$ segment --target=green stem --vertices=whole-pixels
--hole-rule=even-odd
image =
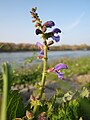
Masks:
[[[47,44],[46,40],[44,40],[45,44],[44,45],[44,58],[43,71],[41,84],[41,88],[39,92],[39,98],[43,98],[42,97],[44,90],[45,83],[47,71],[47,58],[48,60],[47,55]],[[35,114],[39,108],[37,105],[35,106],[34,105],[34,110],[33,110]]]
[[[2,101],[1,114],[1,119],[0,120],[7,120],[7,101],[8,91],[8,87],[9,73],[9,67],[7,63],[5,63],[2,65],[2,69],[3,81],[3,92]]]
[[[47,71],[47,58],[48,60],[47,55],[47,44],[45,44],[44,47],[44,58],[43,71],[41,84],[41,90],[40,88],[39,98],[43,98],[42,97],[44,90],[45,83]],[[45,41],[46,43],[46,40]]]

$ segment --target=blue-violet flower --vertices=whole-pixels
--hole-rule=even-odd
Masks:
[[[64,79],[64,75],[60,70],[64,69],[68,69],[68,68],[65,64],[61,63],[58,64],[53,68],[48,69],[47,72],[52,72],[57,73],[55,74],[59,77],[57,78],[60,78],[61,80]]]
[[[55,34],[61,33],[61,30],[58,28],[53,29],[52,31],[54,34],[54,36],[52,36],[52,39],[56,41],[57,42],[61,41],[60,40],[60,36],[59,35],[55,36]]]
[[[48,21],[44,23],[43,26],[46,26],[48,28],[53,28],[51,27],[56,25],[55,24],[53,21]]]

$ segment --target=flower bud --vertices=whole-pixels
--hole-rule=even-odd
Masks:
[[[42,28],[42,32],[46,32],[47,29],[46,26],[43,26]]]
[[[45,57],[43,56],[37,56],[37,59],[43,59]]]
[[[34,22],[37,20],[35,19],[33,20],[31,21]]]
[[[47,117],[46,112],[42,112],[40,115],[44,117],[46,117],[46,115]]]
[[[27,111],[26,112],[26,117],[29,119],[33,119],[34,117],[34,116],[31,112]]]
[[[43,24],[43,25],[47,27],[52,28],[52,26],[55,26],[55,23],[52,21],[48,21]]]
[[[32,94],[30,97],[31,102],[32,101],[36,100],[35,99],[35,98]]]
[[[37,8],[37,7],[31,9],[33,10],[31,11],[36,12]]]
[[[35,26],[36,27],[41,26],[41,24],[40,23],[36,23]]]
[[[43,112],[38,116],[38,120],[48,120],[46,113],[47,112]]]

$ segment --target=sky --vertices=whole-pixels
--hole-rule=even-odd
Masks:
[[[33,7],[37,7],[37,11],[43,23],[47,21],[51,20],[55,22],[55,26],[52,29],[56,27],[56,28],[60,28],[62,32],[60,35],[61,39],[59,43],[55,43],[55,45],[65,44],[72,45],[76,45],[85,44],[90,45],[90,0],[0,0],[0,42],[4,42],[21,43],[28,43],[35,44],[37,41],[42,42],[42,40],[39,35],[38,37],[35,33],[35,30],[34,23],[32,23],[32,18],[30,12],[29,12],[32,8]],[[51,31],[51,29],[48,30]]]

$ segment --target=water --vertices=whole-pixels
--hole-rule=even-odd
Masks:
[[[27,57],[31,57],[32,56],[34,52],[13,52],[9,53],[0,53],[0,67],[2,63],[7,61],[11,64],[16,65],[14,66],[18,65],[17,66],[21,65],[19,66],[24,65],[24,61]],[[52,60],[57,59],[63,57],[72,57],[70,58],[76,57],[74,58],[84,56],[90,56],[90,51],[50,51],[49,53],[48,51],[48,56],[49,60]],[[39,52],[36,52],[36,54],[39,54]],[[36,62],[38,61],[33,61]]]
[[[50,54],[49,55],[50,59],[56,59],[62,57],[72,57],[70,58],[76,57],[74,58],[85,56],[90,56],[90,51],[52,51],[48,53]]]

